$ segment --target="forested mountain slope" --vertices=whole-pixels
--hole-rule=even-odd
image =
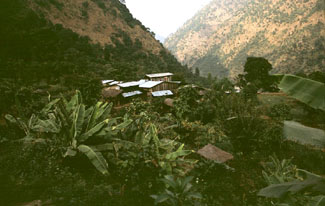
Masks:
[[[113,77],[126,79],[137,76],[141,76],[146,72],[164,71],[181,69],[181,67],[177,62],[163,47],[141,23],[132,17],[125,5],[116,0],[55,0],[47,1],[37,0],[33,1],[21,0],[5,0],[1,2],[1,48],[0,48],[2,63],[11,60],[10,63],[17,64],[19,61],[23,68],[29,67],[32,62],[38,62],[37,67],[42,67],[35,70],[35,75],[40,75],[40,70],[53,71],[54,67],[65,72],[76,67],[81,70],[78,65],[68,66],[59,64],[78,64],[85,69],[88,67],[96,72],[101,71],[105,73],[110,73]],[[29,73],[29,79],[32,79],[33,73]],[[45,75],[51,74],[45,71]],[[5,68],[13,67],[6,65]],[[91,62],[96,65],[90,65]],[[44,67],[53,67],[48,69]]]
[[[236,0],[232,1],[222,0],[214,0],[200,11],[182,27],[178,31],[167,38],[164,45],[183,63],[191,67],[198,67],[203,75],[211,74],[221,77],[234,77],[242,71],[247,56],[259,56],[267,58],[275,68],[273,72],[288,73],[295,73],[301,71],[307,72],[317,70],[324,70],[325,64],[325,1],[321,0],[299,0],[295,1],[285,0]]]

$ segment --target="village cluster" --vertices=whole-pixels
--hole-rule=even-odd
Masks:
[[[103,98],[111,101],[118,105],[129,102],[136,97],[144,98],[153,97],[157,97],[170,96],[174,95],[175,91],[181,83],[180,81],[172,81],[173,73],[157,73],[153,74],[147,74],[146,79],[142,79],[138,81],[125,82],[112,80],[101,80],[104,87],[102,94]]]

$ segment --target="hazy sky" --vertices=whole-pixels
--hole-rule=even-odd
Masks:
[[[212,0],[126,0],[126,5],[134,17],[142,22],[143,25],[150,28],[154,32],[159,35],[166,37],[170,34],[174,32],[196,13],[200,9]]]

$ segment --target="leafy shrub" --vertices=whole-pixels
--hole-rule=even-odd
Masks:
[[[82,3],[82,5],[84,8],[88,8],[89,6],[89,5],[88,1],[86,1]]]
[[[83,13],[81,14],[83,18],[84,17],[86,19],[88,19],[89,15],[88,17],[88,12],[85,10],[80,11]]]
[[[55,6],[58,10],[62,11],[62,10],[64,6],[64,4],[59,2],[58,0],[49,0],[49,2]]]
[[[195,112],[193,112],[197,107],[198,105],[199,95],[196,89],[190,86],[186,87],[187,86],[180,88],[178,91],[178,97],[173,103],[175,111],[176,117],[179,119],[186,119],[191,121],[195,121]]]
[[[250,84],[255,86],[257,92],[259,89],[263,89],[265,91],[277,91],[277,88],[275,84],[276,78],[270,75],[269,74],[269,73],[272,69],[272,65],[265,59],[261,57],[248,57],[246,62],[244,66],[244,70],[245,74],[239,76],[239,77],[243,83],[244,81],[246,85]]]
[[[284,120],[288,120],[292,119],[291,116],[290,112],[291,108],[289,105],[282,103],[283,104],[279,104],[273,105],[270,109],[269,116],[277,119]]]
[[[64,6],[64,4],[59,2],[58,0],[36,0],[35,2],[42,7],[49,8],[51,3],[53,5],[59,10],[62,11],[62,10]]]
[[[155,199],[155,205],[166,202],[168,205],[173,206],[198,205],[198,199],[199,201],[202,197],[201,193],[196,192],[193,186],[190,182],[195,178],[191,176],[183,178],[178,178],[170,175],[166,175],[161,181],[166,184],[165,185],[166,188],[165,191],[157,195],[152,195],[151,197]]]
[[[104,4],[103,0],[92,0],[95,4],[105,12],[106,12],[107,9],[105,3]]]

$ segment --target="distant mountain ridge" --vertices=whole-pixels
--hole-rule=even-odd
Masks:
[[[164,46],[170,50],[180,62],[194,68],[199,67],[201,75],[206,76],[210,73],[214,76],[234,78],[243,71],[243,66],[246,60],[247,56],[259,56],[267,58],[273,66],[275,68],[273,72],[282,73],[294,73],[300,71],[306,72],[316,70],[325,70],[325,1],[321,0],[299,0],[295,1],[287,0],[235,0],[231,1],[223,0],[214,0],[201,10],[191,19],[186,22],[180,29],[165,40]]]

